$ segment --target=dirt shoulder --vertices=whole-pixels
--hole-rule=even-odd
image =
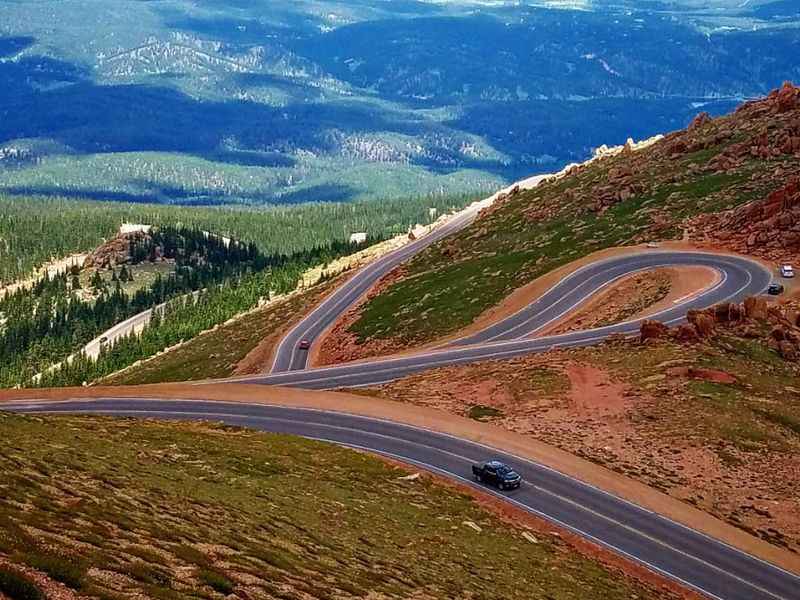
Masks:
[[[57,274],[65,271],[75,266],[81,267],[89,254],[83,253],[76,253],[63,258],[51,261],[37,269],[31,276],[23,280],[11,283],[5,286],[0,285],[0,298],[2,298],[7,294],[11,294],[20,289],[26,289],[31,287],[44,277],[51,277]]]
[[[482,423],[440,410],[361,395],[331,392],[316,392],[251,385],[211,384],[207,385],[165,384],[149,386],[73,389],[0,391],[0,401],[35,399],[63,400],[72,398],[129,397],[200,399],[258,403],[332,410],[397,421],[473,440],[543,464],[643,506],[795,572],[800,572],[800,557],[757,538],[698,509],[617,472],[575,456],[555,446],[530,437],[528,431],[512,431],[500,425]]]

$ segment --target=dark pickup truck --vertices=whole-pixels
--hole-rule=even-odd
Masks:
[[[493,460],[484,463],[472,466],[472,471],[474,476],[477,481],[495,486],[502,490],[506,490],[519,488],[522,480],[520,475],[503,463]]]

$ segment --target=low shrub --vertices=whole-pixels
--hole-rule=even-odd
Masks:
[[[12,600],[44,600],[45,596],[41,590],[21,572],[7,567],[0,567],[0,592]]]
[[[234,583],[221,573],[210,569],[202,569],[197,573],[201,581],[216,591],[224,595],[230,594],[234,588]]]

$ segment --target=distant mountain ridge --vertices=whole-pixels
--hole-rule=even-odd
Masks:
[[[785,11],[782,3],[733,3],[531,2],[362,2],[329,0],[293,2],[223,0],[212,4],[173,0],[158,3],[129,0],[87,6],[79,0],[0,4],[0,84],[6,92],[0,99],[0,192],[196,204],[299,202],[484,192],[510,181],[587,158],[593,147],[683,127],[700,106],[711,114],[723,114],[741,100],[765,94],[785,79],[800,80],[800,19],[775,19]]]

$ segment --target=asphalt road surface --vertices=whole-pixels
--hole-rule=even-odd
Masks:
[[[304,369],[307,364],[308,352],[298,348],[302,340],[314,341],[351,306],[379,280],[390,271],[427,247],[449,235],[460,230],[473,221],[479,210],[473,209],[464,211],[445,224],[426,235],[368,264],[330,295],[285,335],[277,347],[271,371],[277,373]]]
[[[435,367],[462,364],[491,359],[510,358],[551,349],[595,344],[613,335],[636,335],[642,320],[635,320],[600,328],[547,336],[532,337],[540,330],[586,301],[599,290],[628,274],[660,267],[687,265],[703,266],[716,270],[720,275],[718,284],[679,302],[670,308],[650,317],[671,325],[684,321],[687,309],[707,307],[722,301],[740,301],[744,296],[762,294],[772,278],[770,272],[757,262],[735,256],[709,253],[648,250],[590,264],[562,280],[536,301],[517,313],[476,334],[443,347],[410,355],[320,368],[304,369],[308,353],[298,348],[299,340],[306,339],[312,342],[378,279],[420,247],[406,247],[407,253],[387,255],[373,271],[369,266],[358,273],[344,286],[298,324],[284,339],[277,349],[273,373],[239,379],[240,382],[322,389],[369,386],[387,382]],[[461,222],[453,222],[447,231],[439,231],[440,237],[459,226]]]
[[[400,460],[486,490],[521,508],[555,523],[714,598],[729,600],[800,600],[800,578],[713,539],[593,487],[537,464],[464,439],[382,420],[324,411],[231,403],[195,401],[128,399],[102,399],[53,403],[17,403],[3,406],[4,410],[31,413],[82,413],[184,420],[213,420],[260,430],[297,435],[370,451]],[[471,465],[488,457],[496,458],[513,465],[525,480],[520,489],[502,493],[471,481]]]

